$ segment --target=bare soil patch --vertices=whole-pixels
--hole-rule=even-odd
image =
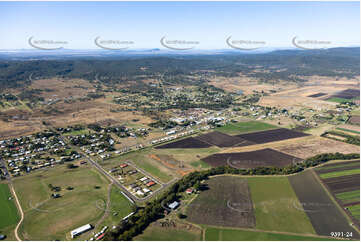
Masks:
[[[323,93],[322,92],[314,94],[307,96],[310,97],[315,98],[320,97],[326,95],[327,95],[327,93]]]
[[[277,150],[294,156],[299,157],[304,159],[318,154],[325,153],[332,153],[339,152],[347,154],[352,153],[359,153],[360,151],[359,147],[357,146],[329,139],[320,137],[313,137],[315,138],[309,137],[313,138],[306,141],[294,142],[282,145],[278,147],[273,147]]]
[[[161,149],[178,148],[207,148],[211,146],[211,145],[200,140],[196,139],[192,137],[189,137],[184,139],[162,145],[155,147],[157,149]]]
[[[309,134],[307,134],[283,128],[279,128],[281,129],[277,129],[264,131],[257,132],[238,135],[235,136],[254,143],[259,144],[260,144],[277,141],[295,138],[307,136],[309,136]]]
[[[360,90],[356,89],[348,89],[341,91],[331,96],[332,99],[332,97],[348,99],[353,99],[359,97],[360,97]]]
[[[205,134],[201,135],[200,135],[196,137],[195,138],[201,141],[220,147],[245,146],[254,144],[254,143],[236,136],[232,136],[216,131]]]
[[[267,167],[283,167],[291,164],[294,162],[298,162],[302,159],[292,156],[288,155],[272,149],[266,148],[268,149],[264,149],[253,151],[248,152],[232,153],[220,153],[209,156],[202,159],[205,162],[214,167],[227,165],[232,167],[239,168],[244,168]]]
[[[359,174],[355,174],[355,175],[344,176],[332,178],[324,179],[323,181],[329,188],[333,193],[338,193],[356,190],[359,190],[360,188],[360,176]]]

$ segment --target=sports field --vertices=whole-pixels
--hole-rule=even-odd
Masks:
[[[325,238],[315,237],[299,236],[295,235],[281,234],[265,232],[255,231],[240,230],[234,229],[216,228],[211,227],[207,228],[206,227],[205,238],[206,241],[327,241],[331,239]]]
[[[251,193],[252,200],[255,208],[256,224],[256,228],[269,231],[280,231],[287,232],[315,234],[312,224],[304,211],[295,208],[292,204],[299,203],[299,201],[289,182],[287,177],[253,177],[251,178],[247,178]]]
[[[32,174],[14,179],[14,185],[25,215],[24,220],[19,230],[20,238],[28,240],[54,240],[58,239],[62,240],[69,239],[69,232],[74,229],[88,223],[95,225],[104,213],[104,210],[98,208],[97,203],[107,203],[108,185],[108,181],[96,171],[89,167],[81,167],[73,169],[66,168],[66,165],[60,165],[55,168],[36,172]],[[51,198],[52,193],[60,193],[60,198]],[[52,190],[51,187],[60,187],[59,191]]]
[[[14,224],[18,221],[19,217],[17,209],[15,203],[14,199],[7,184],[0,184],[0,229],[1,229],[5,228]]]
[[[106,226],[111,227],[115,225],[118,225],[121,220],[126,216],[130,214],[133,210],[133,206],[131,202],[119,191],[121,190],[114,185],[113,185],[111,189],[110,198],[110,207],[106,209],[106,205],[103,201],[98,201],[97,205],[99,209],[104,209],[102,210],[107,211],[107,215],[104,219],[104,220],[101,224],[102,226]]]
[[[248,122],[229,123],[224,126],[214,129],[217,131],[231,135],[235,135],[239,134],[252,132],[256,131],[260,131],[278,128],[279,127],[270,124],[256,121],[250,121]]]

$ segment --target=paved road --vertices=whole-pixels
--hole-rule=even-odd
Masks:
[[[62,141],[70,146],[76,150],[81,154],[101,173],[105,176],[115,185],[125,193],[131,200],[140,202],[148,200],[151,197],[163,190],[169,186],[179,178],[176,178],[165,184],[160,183],[160,182],[147,172],[146,172],[138,167],[133,163],[130,164],[135,167],[144,174],[154,180],[159,184],[161,185],[161,188],[160,188],[153,192],[151,196],[148,196],[143,198],[139,198],[130,193],[119,181],[108,172],[105,169],[89,156],[78,147],[74,146],[70,144],[69,143],[65,137],[60,134],[59,135],[61,136],[59,136]],[[56,132],[55,128],[50,128],[55,132]]]

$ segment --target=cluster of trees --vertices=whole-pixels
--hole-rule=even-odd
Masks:
[[[162,119],[155,122],[151,122],[153,123],[147,124],[151,127],[156,128],[163,128],[163,130],[165,130],[173,128],[177,126],[177,123],[173,121],[168,120],[164,120]]]
[[[211,176],[225,174],[257,175],[271,175],[280,174],[280,175],[296,173],[301,171],[308,167],[312,167],[331,160],[347,160],[359,158],[360,154],[325,153],[310,158],[301,163],[292,165],[284,168],[270,167],[262,167],[250,169],[238,169],[227,166],[216,167],[208,170],[192,172],[174,184],[165,192],[159,197],[152,201],[147,203],[145,207],[139,208],[137,212],[126,221],[122,221],[119,225],[117,229],[106,234],[105,240],[130,240],[134,237],[142,232],[151,223],[159,219],[164,217],[164,210],[163,205],[178,199],[180,197],[180,193],[184,192],[187,188],[194,187],[200,187],[200,182],[207,179]]]
[[[360,143],[360,136],[355,135],[355,136],[343,133],[344,132],[332,131],[328,131],[324,133],[321,136],[325,137],[328,134],[339,136],[347,139],[339,139],[332,137],[326,137],[328,138],[336,140],[345,142],[351,144],[358,145],[359,147]]]

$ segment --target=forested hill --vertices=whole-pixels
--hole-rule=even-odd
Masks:
[[[161,75],[169,81],[183,80],[185,76],[199,72],[203,73],[204,78],[207,79],[207,72],[220,76],[235,76],[241,73],[258,79],[263,82],[282,80],[300,82],[304,81],[303,77],[313,75],[351,78],[360,75],[360,47],[354,48],[336,48],[320,50],[279,50],[267,53],[249,54],[232,51],[219,52],[215,54],[167,54],[159,55],[155,54],[139,55],[101,55],[82,57],[77,56],[62,58],[62,54],[57,54],[55,59],[51,57],[43,58],[29,57],[19,60],[19,52],[16,59],[12,58],[10,53],[0,53],[0,88],[13,87],[20,87],[35,78],[44,78],[57,76],[67,78],[83,78],[89,80],[93,80],[100,76],[106,81],[124,82],[141,78],[147,75],[148,77]]]

